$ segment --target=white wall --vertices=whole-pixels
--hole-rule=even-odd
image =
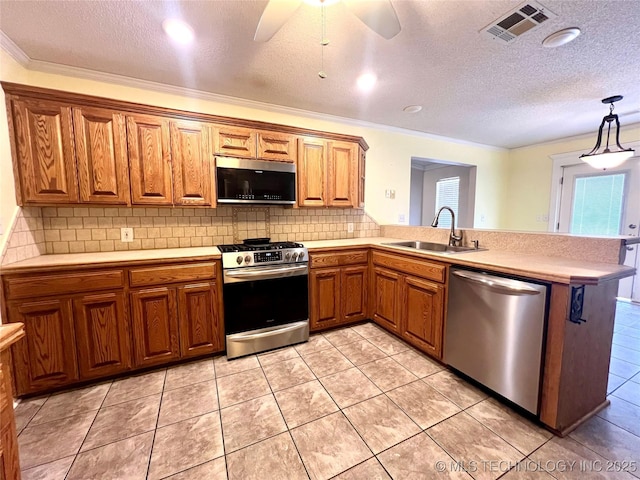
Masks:
[[[424,171],[421,169],[411,168],[410,185],[410,197],[409,224],[417,226],[422,225],[423,194],[423,179]]]
[[[423,184],[422,225],[430,225],[434,218],[436,202],[436,183],[443,178],[460,177],[459,190],[458,217],[456,223],[458,228],[470,228],[474,227],[474,220],[475,190],[471,190],[470,187],[475,185],[471,181],[471,177],[475,177],[475,172],[473,167],[455,166],[444,166],[439,168],[429,169],[424,172]]]

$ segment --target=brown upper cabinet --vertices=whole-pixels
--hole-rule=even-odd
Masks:
[[[127,154],[125,118],[123,114],[106,109],[84,107],[82,108],[73,108],[73,115],[80,197],[80,201],[88,203],[126,204],[130,203],[129,184],[129,170]]]
[[[298,164],[297,185],[299,207],[364,207],[364,162],[367,146],[362,138],[300,128],[164,108],[2,82],[6,97],[17,204],[23,205],[91,204],[104,205],[183,206],[215,206],[215,155]]]
[[[8,119],[13,129],[11,141],[17,200],[19,204],[78,203],[78,187],[74,146],[72,111],[71,107],[52,101],[15,99],[11,103],[13,117]]]
[[[350,142],[326,141],[321,139],[304,137],[299,139],[298,146],[298,205],[312,207],[347,207],[358,208],[364,205],[364,197],[359,192],[360,164],[364,170],[364,160],[358,156],[358,144]]]

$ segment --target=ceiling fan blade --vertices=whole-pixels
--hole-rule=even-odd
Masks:
[[[387,40],[393,38],[401,31],[401,27],[398,18],[390,0],[343,0],[347,6],[364,24]]]
[[[259,21],[253,41],[261,42],[265,42],[271,39],[276,32],[280,29],[299,7],[302,3],[302,0],[270,0],[267,4]]]

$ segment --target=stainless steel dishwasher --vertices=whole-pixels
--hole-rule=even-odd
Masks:
[[[448,310],[445,334],[444,360],[448,365],[470,377],[530,412],[538,414],[544,330],[546,315],[547,285],[522,281],[489,274],[456,268],[450,269]]]

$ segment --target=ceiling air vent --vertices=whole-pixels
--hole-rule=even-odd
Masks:
[[[534,29],[549,19],[558,16],[537,2],[529,1],[504,15],[481,30],[480,33],[494,40],[498,40],[505,44],[509,44],[525,33]]]

